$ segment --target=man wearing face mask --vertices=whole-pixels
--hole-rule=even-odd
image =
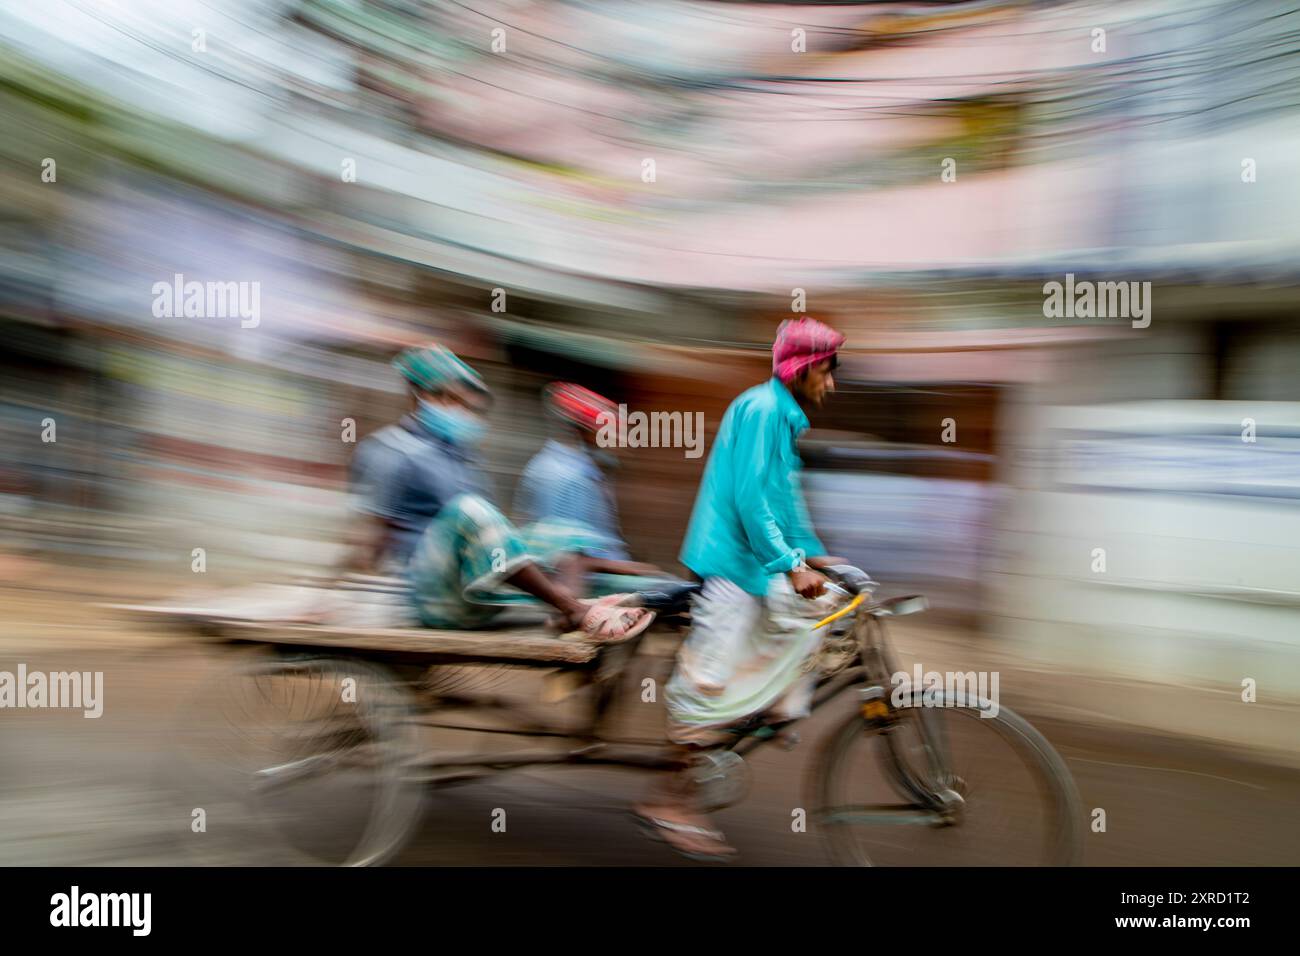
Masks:
[[[633,636],[647,627],[655,615],[644,609],[618,606],[625,594],[584,602],[554,578],[555,560],[581,544],[577,541],[552,546],[552,553],[534,559],[526,539],[488,499],[475,451],[484,434],[483,416],[491,399],[479,374],[442,345],[432,344],[403,351],[392,363],[411,387],[412,408],[399,422],[380,430],[359,444],[352,466],[353,487],[363,519],[348,566],[350,571],[400,573],[409,578],[419,618],[425,626],[463,629],[487,626],[508,606],[543,602],[557,611],[553,622],[559,630],[581,629],[595,638],[612,639]]]

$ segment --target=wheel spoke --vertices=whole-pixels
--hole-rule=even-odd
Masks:
[[[858,825],[867,826],[890,825],[915,825],[934,826],[942,822],[941,816],[935,811],[909,804],[865,804],[838,806],[820,811],[815,817],[819,822],[829,825]]]

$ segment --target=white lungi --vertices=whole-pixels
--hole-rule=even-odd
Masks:
[[[829,593],[812,600],[801,598],[793,589],[786,574],[772,575],[767,593],[762,599],[721,578],[707,578],[692,606],[692,631],[679,651],[676,666],[665,693],[669,719],[669,738],[678,743],[709,743],[718,739],[720,729],[767,710],[774,719],[796,719],[809,713],[815,676],[807,666],[820,645],[822,631],[812,631],[812,625],[835,610],[836,601]]]

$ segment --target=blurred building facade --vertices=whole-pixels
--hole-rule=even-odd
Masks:
[[[1294,543],[1299,340],[1294,324],[1300,219],[1297,13],[1270,3],[977,3],[946,6],[646,3],[142,2],[110,15],[64,0],[3,10],[0,304],[6,345],[0,403],[7,455],[0,476],[8,543],[19,549],[129,561],[184,577],[195,540],[247,578],[334,562],[346,512],[347,420],[360,438],[404,407],[387,358],[405,343],[438,337],[481,367],[499,394],[487,462],[501,501],[547,432],[537,392],[553,376],[575,377],[634,407],[703,412],[710,436],[731,396],[767,375],[767,346],[780,319],[805,309],[849,334],[839,395],[808,437],[809,494],[829,544],[899,589],[921,589],[1063,666],[1118,668],[1154,681],[1264,674],[1300,697],[1300,555]],[[702,466],[674,449],[628,449],[617,481],[625,532],[638,555],[672,564]],[[1152,283],[1152,321],[1045,316],[1044,283],[1078,279]],[[151,288],[178,275],[191,282],[259,282],[259,319],[157,317]],[[58,442],[42,441],[44,420],[57,422]]]

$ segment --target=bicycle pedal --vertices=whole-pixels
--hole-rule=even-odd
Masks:
[[[860,692],[860,714],[868,723],[882,724],[890,722],[893,716],[884,688],[878,686],[865,689]]]
[[[888,706],[885,702],[878,700],[869,700],[862,703],[861,710],[862,716],[870,720],[882,720],[888,718],[889,714],[889,710]]]

